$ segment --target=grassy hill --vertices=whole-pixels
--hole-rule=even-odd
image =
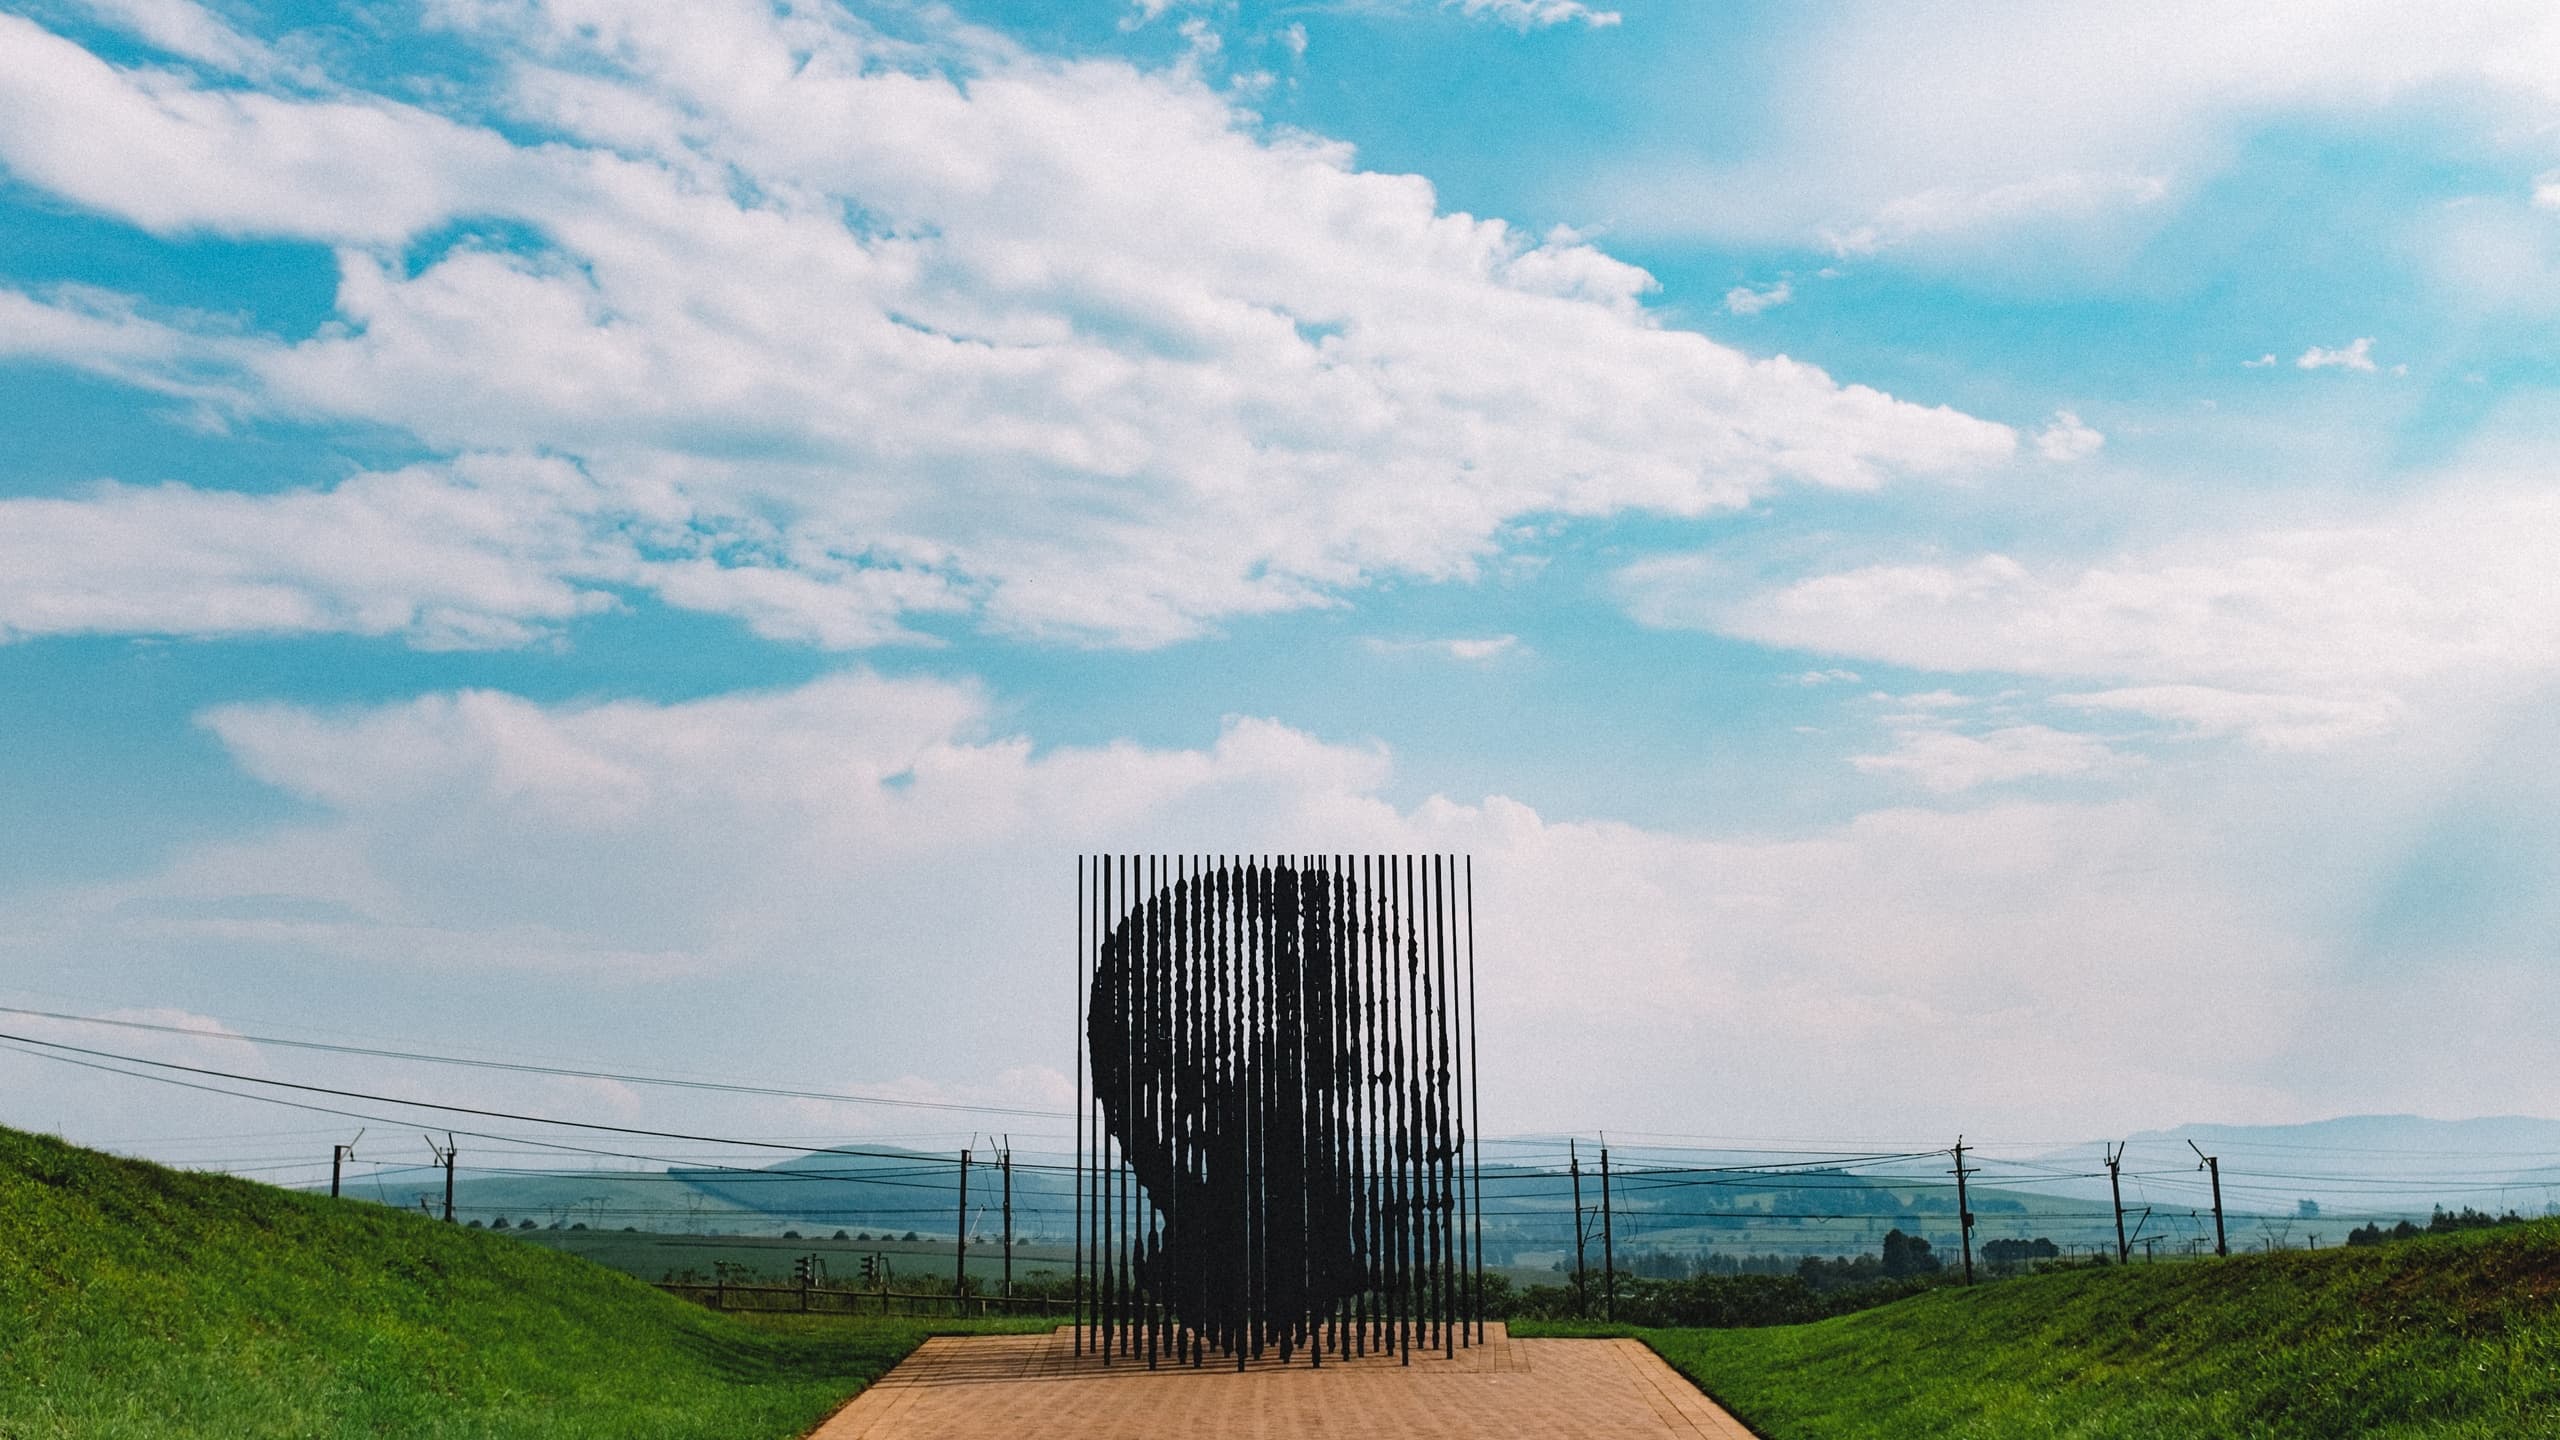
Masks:
[[[923,1338],[923,1322],[747,1321],[710,1314],[574,1257],[380,1206],[337,1202],[218,1176],[182,1173],[0,1128],[0,1440],[148,1437],[523,1437],[527,1440],[746,1440],[799,1434]]]
[[[2228,1260],[2064,1272],[1935,1293],[1818,1324],[1757,1330],[1647,1332],[1653,1346],[1769,1440],[1919,1440],[2161,1440],[2161,1436],[2241,1440],[2500,1440],[2560,1436],[2560,1221],[2369,1247],[2234,1257]]]

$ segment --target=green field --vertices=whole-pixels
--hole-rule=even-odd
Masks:
[[[1769,1440],[2049,1440],[2539,1440],[2560,1435],[2560,1222],[2550,1221],[2366,1248],[2280,1253],[2184,1264],[2076,1270],[1942,1291],[1817,1324],[1750,1330],[1658,1330],[1643,1338]]]
[[[747,1440],[798,1435],[933,1331],[1023,1327],[942,1322],[744,1319],[715,1315],[570,1255],[375,1205],[336,1202],[225,1177],[177,1172],[0,1128],[0,1436],[8,1440],[103,1440],[178,1436],[536,1440]]]

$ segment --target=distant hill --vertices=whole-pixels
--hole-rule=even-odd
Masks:
[[[920,1340],[923,1327],[881,1322],[754,1325],[710,1313],[572,1256],[393,1209],[296,1193],[225,1176],[178,1172],[0,1128],[0,1435],[12,1440],[129,1440],[173,1436],[314,1440],[484,1436],[496,1440],[734,1440],[797,1435]]]
[[[465,1220],[547,1231],[632,1229],[674,1234],[825,1237],[841,1230],[949,1241],[958,1225],[956,1170],[951,1154],[866,1146],[858,1153],[818,1150],[756,1169],[679,1168],[660,1173],[617,1171],[465,1176],[457,1185],[457,1212]],[[1912,1175],[1747,1168],[1668,1172],[1655,1160],[1621,1168],[1613,1198],[1619,1254],[1629,1269],[1709,1250],[1736,1255],[1831,1255],[1872,1251],[1888,1229],[1902,1228],[1955,1248],[1954,1193],[1938,1171]],[[1484,1168],[1484,1237],[1488,1262],[1535,1278],[1572,1251],[1573,1182],[1567,1173],[1495,1163]],[[1972,1192],[1979,1239],[2048,1237],[2074,1247],[2096,1245],[2108,1230],[2084,1200],[1981,1184]],[[1074,1173],[1025,1162],[1013,1176],[1015,1234],[1025,1246],[1063,1248],[1075,1233]],[[350,1195],[416,1210],[441,1211],[441,1173],[421,1168],[350,1186]],[[969,1225],[976,1242],[992,1242],[1002,1229],[1000,1169],[985,1160],[972,1166]],[[1596,1170],[1583,1178],[1585,1214],[1596,1218],[1602,1192]]]
[[[2287,1126],[2193,1125],[2129,1136],[2125,1191],[2130,1233],[2171,1253],[2211,1243],[2210,1195],[2187,1140],[2222,1158],[2234,1246],[2334,1244],[2365,1218],[2425,1217],[2435,1205],[2540,1214],[2560,1204],[2560,1122],[2514,1116],[2445,1122],[2409,1116],[2358,1116]],[[456,1187],[460,1215],[487,1224],[714,1235],[830,1237],[838,1229],[948,1241],[959,1223],[953,1155],[870,1145],[790,1156],[766,1167],[465,1176]],[[1872,1252],[1891,1227],[1921,1235],[1951,1255],[1959,1242],[1943,1156],[1884,1170],[1722,1168],[1665,1174],[1663,1158],[1621,1159],[1614,1199],[1618,1250],[1627,1265],[1678,1264],[1704,1250],[1738,1257]],[[2024,1170],[1993,1161],[1972,1188],[1977,1240],[2048,1238],[2070,1250],[2113,1249],[2114,1227],[2095,1143],[2047,1153]],[[1487,1260],[1533,1280],[1572,1253],[1572,1181],[1557,1170],[1488,1164],[1485,1174]],[[1065,1246],[1075,1230],[1073,1173],[1026,1162],[1014,1171],[1015,1234],[1024,1245]],[[350,1194],[408,1208],[440,1208],[441,1175],[421,1169],[353,1184]],[[988,1241],[1001,1232],[999,1169],[982,1156],[972,1170],[969,1227]],[[1586,1170],[1583,1203],[1596,1214],[1599,1179]],[[2297,1214],[2304,1199],[2320,1207],[2316,1219]]]
[[[827,1233],[839,1228],[864,1228],[952,1237],[959,1226],[957,1168],[953,1154],[905,1151],[892,1147],[864,1147],[864,1153],[818,1152],[792,1157],[755,1171],[678,1169],[668,1172],[691,1189],[733,1210],[759,1215],[767,1225],[785,1225]],[[1030,1243],[1065,1243],[1074,1231],[1074,1174],[1025,1163],[1012,1176],[1015,1235]],[[1002,1172],[991,1156],[980,1154],[973,1158],[970,1179],[970,1226],[973,1236],[1001,1234]]]
[[[2197,1163],[2188,1142],[2222,1160],[2227,1203],[2233,1212],[2292,1215],[2305,1198],[2318,1205],[2326,1219],[2373,1215],[2427,1215],[2434,1206],[2545,1214],[2560,1206],[2560,1121],[2520,1116],[2443,1120],[2407,1115],[2366,1115],[2287,1125],[2257,1126],[2194,1124],[2128,1136],[2127,1170],[2190,1169]],[[2105,1193],[2103,1180],[2066,1188],[2095,1199]],[[2084,1164],[2094,1145],[2072,1153]]]

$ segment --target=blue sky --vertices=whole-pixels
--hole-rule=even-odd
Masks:
[[[2355,1111],[2560,1114],[2535,1016],[2560,1005],[2560,776],[2548,713],[2559,669],[2560,27],[2539,5],[2035,6],[1580,4],[1567,0],[824,6],[442,0],[395,7],[50,0],[0,12],[0,792],[0,1004],[183,1018],[212,1037],[170,1051],[311,1074],[223,1031],[351,1034],[937,1097],[1053,1104],[1066,1081],[1061,889],[1079,850],[1444,848],[1478,857],[1499,1128],[2047,1139],[2194,1121],[2273,1123]],[[3,1055],[4,1119],[139,1145],[174,1102]],[[913,1119],[803,1106],[702,1116],[771,1133],[889,1133]],[[665,1118],[661,1100],[523,1079],[474,1097]]]

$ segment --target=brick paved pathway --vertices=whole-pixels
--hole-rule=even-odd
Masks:
[[[1511,1440],[1515,1437],[1570,1437],[1575,1440],[1752,1440],[1750,1433],[1636,1340],[1511,1340],[1500,1326],[1490,1326],[1487,1343],[1448,1359],[1418,1356],[1408,1368],[1389,1360],[1329,1361],[1323,1370],[1266,1363],[1247,1369],[1146,1368],[1124,1362],[1107,1369],[1072,1355],[1071,1334],[934,1338],[817,1429],[811,1440],[1292,1440],[1299,1436],[1347,1440],[1410,1436],[1444,1440]]]

